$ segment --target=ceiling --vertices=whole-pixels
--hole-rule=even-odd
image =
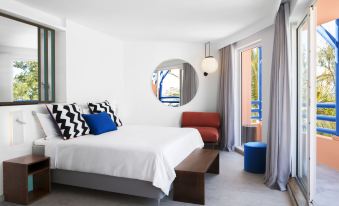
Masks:
[[[112,35],[121,39],[152,40],[168,40],[198,42],[204,42],[210,40],[214,40],[229,36],[264,19],[271,18],[273,23],[274,11],[279,0],[17,0],[17,1],[55,15],[62,18],[67,18],[81,24]]]

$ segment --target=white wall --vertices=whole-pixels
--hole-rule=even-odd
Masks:
[[[267,128],[268,130],[267,124],[269,120],[268,118],[268,114],[270,95],[269,96],[270,89],[271,69],[272,59],[274,31],[274,26],[272,25],[235,43],[233,44],[235,53],[235,69],[236,83],[235,94],[240,94],[237,96],[235,96],[236,102],[236,123],[241,121],[240,116],[241,112],[240,103],[240,99],[241,89],[240,91],[241,77],[240,57],[239,55],[241,50],[250,46],[253,45],[262,47],[263,56],[262,61],[263,61],[262,66],[262,73],[263,77],[262,88],[263,100],[262,98],[263,104],[263,120],[262,118],[263,126],[263,141],[266,142],[267,138]],[[221,42],[215,42],[216,47],[220,47],[227,46]],[[240,139],[240,123],[238,124],[237,139]],[[236,143],[240,143],[237,140]]]
[[[201,61],[204,57],[204,44],[198,43],[166,42],[126,42],[124,56],[124,86],[125,100],[123,105],[120,105],[124,118],[125,122],[132,124],[146,124],[170,126],[179,126],[181,115],[183,111],[216,111],[216,104],[219,77],[218,72],[204,77],[200,69],[200,65]],[[181,59],[190,63],[196,70],[199,80],[199,87],[195,98],[187,104],[177,108],[169,107],[159,102],[154,95],[151,89],[151,81],[152,73],[157,66],[162,62],[171,59]]]
[[[113,100],[119,102],[122,98],[123,90],[123,52],[124,50],[122,41],[116,39],[112,37],[80,25],[71,21],[67,21],[66,44],[66,67],[67,101],[70,102],[86,103],[89,101]]]

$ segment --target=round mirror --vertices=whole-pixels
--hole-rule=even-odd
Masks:
[[[172,59],[163,62],[157,66],[153,73],[152,78],[152,89],[154,94],[159,101],[164,104],[170,106],[174,107],[178,107],[186,104],[192,100],[196,94],[198,87],[198,77],[193,66],[189,63],[183,60],[179,59]]]

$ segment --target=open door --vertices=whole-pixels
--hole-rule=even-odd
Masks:
[[[298,104],[297,111],[298,109],[297,157],[297,178],[303,190],[305,195],[310,203],[312,202],[315,194],[316,166],[316,146],[315,142],[316,138],[316,86],[316,65],[316,55],[315,38],[316,32],[315,11],[315,7],[311,7],[309,12],[297,29],[298,53]]]

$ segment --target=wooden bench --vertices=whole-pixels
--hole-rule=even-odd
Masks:
[[[219,174],[219,150],[203,149],[196,149],[185,159],[175,168],[176,176],[173,186],[173,199],[176,201],[192,203],[199,204],[205,204],[205,173]]]

